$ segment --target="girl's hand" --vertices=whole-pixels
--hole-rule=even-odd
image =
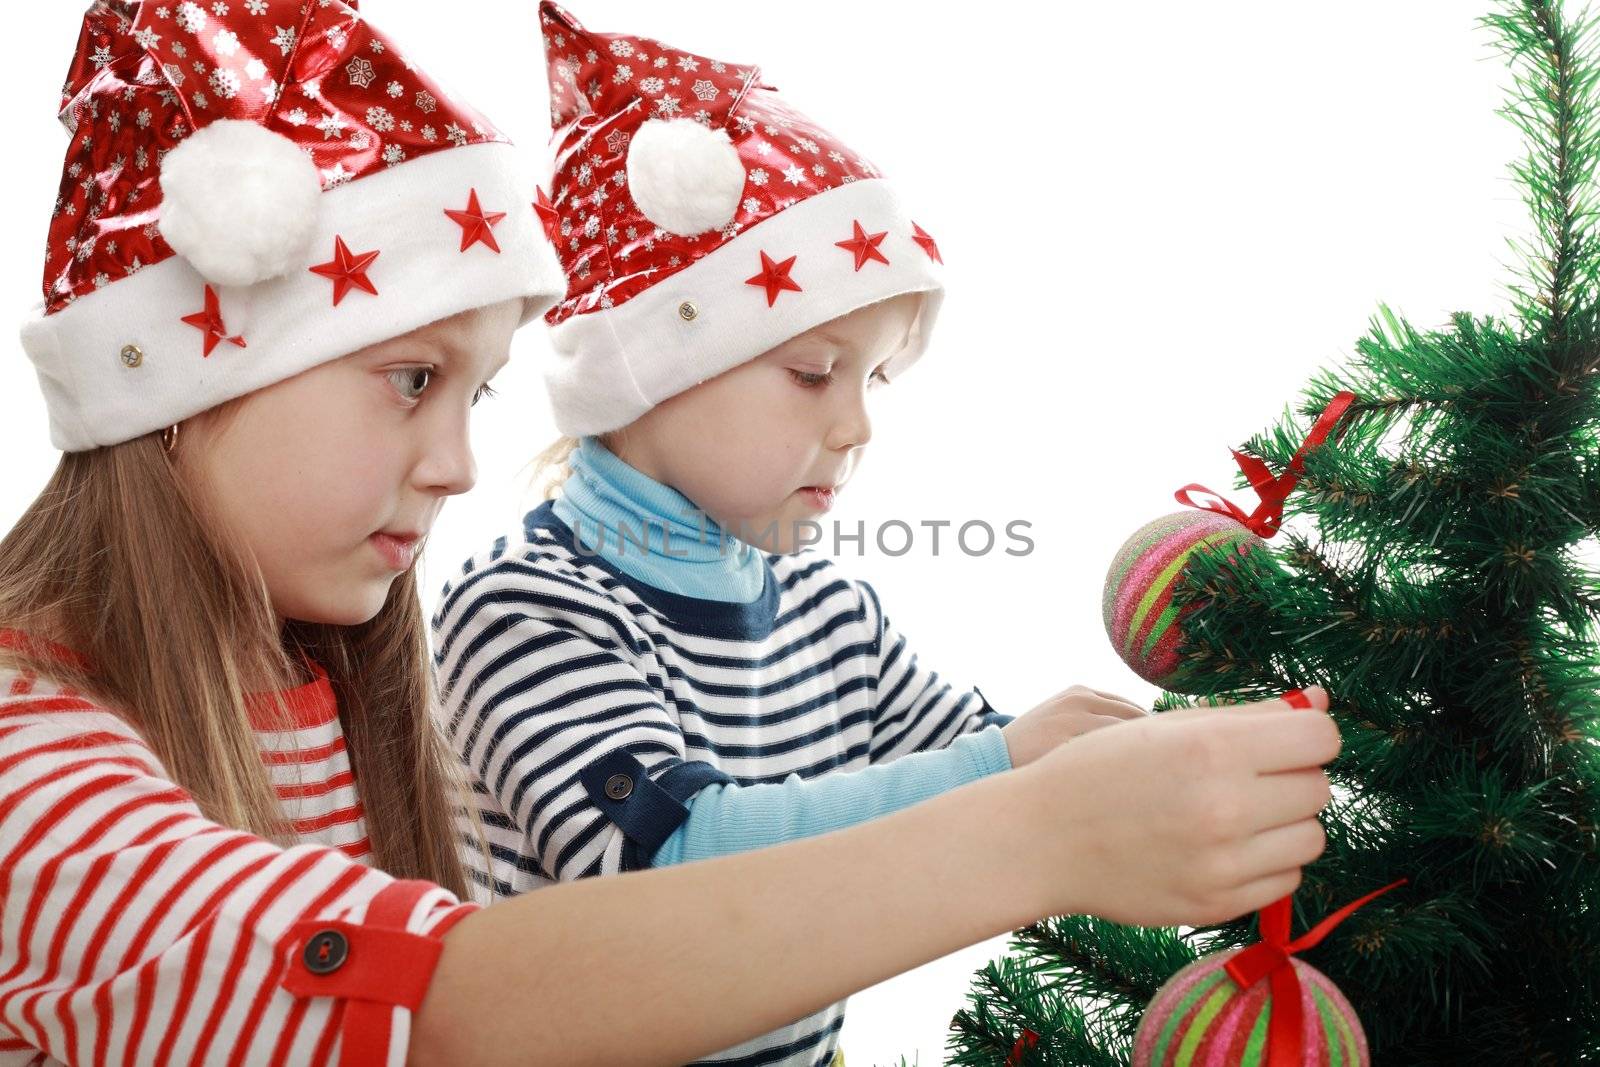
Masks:
[[[1074,737],[1124,720],[1145,718],[1149,713],[1125,698],[1074,684],[1002,727],[1013,768],[1025,766]]]
[[[1027,862],[1017,866],[1040,914],[1088,913],[1121,923],[1147,925],[1208,925],[1259,909],[1299,887],[1302,867],[1321,855],[1326,841],[1317,816],[1332,796],[1323,766],[1340,752],[1340,740],[1323,687],[1305,689],[1312,708],[1294,708],[1281,699],[1223,708],[1182,708],[1091,734],[1051,752],[1021,772],[993,777],[1018,792],[1015,853],[1026,850]]]

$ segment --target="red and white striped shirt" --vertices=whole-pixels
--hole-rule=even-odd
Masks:
[[[374,866],[328,676],[318,668],[316,681],[284,694],[293,715],[293,731],[265,731],[259,703],[250,711],[270,774],[300,838],[288,849],[207,819],[126,721],[93,700],[30,674],[0,669],[0,1067],[67,1064],[404,1064],[412,1012],[420,1005],[448,927],[480,906],[427,881],[394,879]],[[29,640],[0,629],[0,647]]]

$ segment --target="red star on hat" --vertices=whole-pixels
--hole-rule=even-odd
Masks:
[[[852,238],[844,241],[836,242],[836,246],[852,252],[855,258],[855,270],[859,271],[870,259],[886,264],[890,263],[877,247],[887,236],[888,231],[867,235],[858,220],[853,221],[854,233]]]
[[[798,256],[792,256],[781,262],[774,262],[763,249],[760,253],[763,272],[746,280],[746,284],[765,286],[768,307],[773,306],[779,292],[784,290],[803,291],[801,287],[789,277],[789,272]]]
[[[204,340],[203,356],[208,357],[220,341],[226,341],[242,348],[247,346],[241,336],[228,336],[220,311],[219,300],[211,286],[207,284],[204,289],[205,305],[202,311],[182,317],[181,321],[201,329],[205,335]]]
[[[933,237],[927,233],[917,224],[913,221],[914,232],[913,240],[923,247],[930,257],[937,262],[943,262]]]
[[[463,227],[461,251],[466,251],[474,242],[481,242],[498,254],[500,249],[490,228],[505,217],[505,212],[482,212],[475,188],[470,190],[466,210],[445,209],[445,214]]]
[[[380,254],[379,249],[352,255],[341,236],[335,235],[334,258],[328,262],[310,267],[312,272],[331,279],[334,283],[333,303],[336,307],[352,287],[358,288],[377,296],[377,290],[365,274],[370,265]]]
[[[558,227],[558,213],[542,187],[536,186],[536,200],[533,205],[543,224],[545,234],[552,243],[556,240]]]

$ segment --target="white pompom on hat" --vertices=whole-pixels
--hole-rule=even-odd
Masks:
[[[647,119],[629,141],[626,164],[627,185],[641,213],[664,230],[684,236],[694,236],[726,226],[735,216],[746,179],[746,171],[725,129],[713,129],[689,118]]]
[[[164,156],[160,166],[161,207],[158,225],[161,236],[205,278],[220,285],[247,285],[283,274],[305,262],[316,227],[316,210],[322,187],[315,163],[290,140],[251,120],[221,119],[196,131]]]

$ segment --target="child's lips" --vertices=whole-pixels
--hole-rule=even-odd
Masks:
[[[372,535],[369,539],[385,560],[393,569],[403,571],[410,567],[413,561],[419,537],[415,535],[398,535],[381,532]]]
[[[801,492],[817,509],[826,511],[831,508],[837,491],[836,487],[822,487],[811,486],[802,488]]]

